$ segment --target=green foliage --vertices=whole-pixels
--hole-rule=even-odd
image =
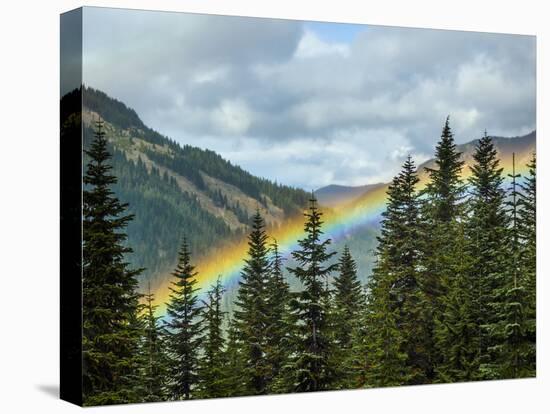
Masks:
[[[268,380],[268,392],[277,392],[278,388],[274,383],[279,377],[284,365],[288,361],[289,353],[289,340],[288,333],[292,326],[289,320],[289,313],[290,293],[288,284],[283,274],[283,259],[279,251],[278,244],[275,239],[270,246],[270,271],[266,286],[266,302],[267,308],[266,341],[266,358],[270,371],[267,376]]]
[[[461,154],[457,149],[449,122],[447,117],[439,142],[436,147],[435,163],[438,168],[428,169],[429,181],[422,193],[421,218],[422,233],[418,245],[420,252],[420,281],[426,326],[425,339],[425,381],[432,382],[435,378],[435,367],[442,362],[442,356],[435,344],[435,322],[444,323],[445,309],[444,297],[452,283],[454,276],[452,269],[455,261],[454,241],[458,236],[456,222],[462,219],[464,212],[464,184],[461,180],[461,172],[464,163],[461,159]]]
[[[370,386],[388,386],[397,383],[423,383],[430,374],[430,357],[428,350],[431,343],[431,331],[432,327],[427,305],[421,288],[425,288],[420,279],[419,268],[420,257],[419,244],[421,232],[419,196],[415,188],[418,182],[415,165],[409,156],[400,173],[394,178],[387,191],[388,201],[387,208],[383,216],[377,252],[378,260],[368,286],[369,300],[367,304],[366,323],[372,324],[372,342],[363,347],[366,354],[368,371],[365,375]],[[382,373],[386,369],[389,373],[388,378],[384,379]]]
[[[292,382],[288,384],[289,390],[298,392],[326,390],[331,388],[335,382],[335,369],[331,360],[334,350],[328,319],[329,310],[327,306],[330,302],[327,297],[330,293],[325,282],[329,275],[337,269],[337,264],[326,264],[336,252],[327,252],[331,239],[321,240],[322,234],[322,213],[318,210],[316,198],[312,194],[308,211],[304,214],[306,219],[304,229],[306,236],[298,241],[299,249],[291,253],[297,264],[295,268],[286,268],[301,281],[304,288],[291,303],[297,323],[295,327],[297,341],[292,358],[293,374]]]
[[[232,233],[227,224],[220,218],[214,216],[203,208],[195,195],[181,191],[174,178],[169,178],[167,174],[163,174],[155,167],[148,169],[140,156],[135,162],[128,159],[124,152],[117,149],[112,143],[108,142],[107,147],[112,156],[113,173],[117,176],[117,181],[112,188],[115,194],[129,203],[128,211],[136,218],[129,223],[127,230],[128,238],[126,245],[132,246],[133,253],[127,255],[127,259],[133,266],[146,269],[143,273],[143,279],[150,280],[152,276],[169,272],[167,266],[176,263],[178,254],[179,236],[173,229],[185,229],[188,234],[188,244],[192,250],[200,253],[205,251],[221,239],[231,239]],[[84,147],[90,146],[92,130],[84,127]]]
[[[523,248],[519,237],[523,226],[520,215],[522,198],[519,192],[519,185],[516,180],[521,176],[515,173],[515,155],[513,155],[513,171],[510,177],[512,181],[510,192],[510,199],[508,203],[510,214],[510,224],[508,230],[508,247],[505,252],[505,256],[500,259],[507,267],[501,271],[500,284],[493,294],[492,310],[495,316],[493,323],[488,326],[492,341],[489,350],[493,355],[491,359],[484,367],[484,372],[488,373],[490,377],[503,378],[513,378],[534,376],[535,372],[534,358],[535,348],[535,342],[532,334],[535,330],[534,321],[530,319],[529,313],[531,302],[529,298],[529,278],[522,275],[527,270],[522,265],[521,257]]]
[[[234,324],[239,345],[242,349],[242,353],[244,360],[244,376],[245,386],[250,394],[263,394],[267,392],[270,369],[268,362],[265,357],[267,344],[268,313],[267,292],[270,275],[270,266],[268,254],[267,236],[265,232],[265,223],[258,209],[252,220],[252,228],[248,238],[248,256],[242,271],[234,314]]]
[[[461,154],[457,149],[449,122],[449,117],[447,117],[440,140],[436,146],[435,159],[436,169],[426,168],[430,180],[426,188],[427,202],[430,208],[430,214],[433,220],[440,222],[447,223],[451,221],[459,214],[460,202],[462,199],[464,187],[460,177],[461,171],[464,163],[461,159]]]
[[[114,174],[118,177],[118,182],[112,187],[115,194],[129,203],[131,212],[137,218],[129,224],[127,245],[132,246],[134,253],[126,256],[133,267],[144,268],[141,280],[150,280],[154,277],[169,272],[171,266],[177,262],[179,239],[171,230],[175,228],[186,229],[189,246],[199,256],[209,248],[221,240],[229,240],[242,234],[240,229],[231,230],[222,217],[218,217],[207,211],[194,194],[181,190],[172,174],[178,174],[194,184],[197,189],[211,198],[215,205],[234,213],[238,220],[245,225],[249,225],[249,215],[245,207],[237,201],[231,203],[225,195],[208,187],[202,173],[237,187],[247,195],[257,200],[260,205],[267,206],[269,200],[276,206],[282,208],[287,216],[297,214],[307,203],[307,195],[304,191],[275,183],[265,179],[258,178],[225,160],[213,151],[204,150],[186,145],[182,146],[145,126],[134,110],[100,91],[84,86],[82,96],[84,108],[97,114],[112,126],[108,132],[108,151],[113,154],[112,162]],[[93,138],[93,131],[84,125],[84,147],[88,148]],[[136,149],[156,165],[152,168],[142,159],[128,158]],[[133,138],[138,138],[151,145],[133,144]],[[76,92],[66,95],[63,99],[78,99]]]
[[[518,193],[519,198],[518,202],[517,221],[518,231],[519,253],[518,264],[521,270],[519,276],[519,283],[524,287],[525,291],[524,315],[525,321],[525,334],[529,341],[529,347],[526,357],[529,364],[529,376],[534,376],[536,371],[536,155],[533,153],[532,159],[528,165],[529,171],[524,183],[520,186],[522,191]]]
[[[154,296],[149,289],[148,294],[144,295],[145,302],[142,306],[141,321],[143,328],[143,336],[141,346],[141,374],[139,381],[142,386],[142,400],[145,402],[156,402],[165,400],[167,397],[167,386],[169,375],[168,358],[166,354],[167,344],[164,331],[161,322],[161,318],[156,313],[158,306],[154,305]]]
[[[479,328],[478,339],[479,363],[485,366],[494,358],[489,353],[490,348],[495,345],[495,340],[492,336],[491,324],[495,323],[498,319],[499,295],[505,281],[503,277],[506,267],[504,259],[507,236],[507,217],[505,209],[505,193],[502,187],[503,180],[502,172],[492,140],[486,135],[479,140],[474,157],[475,162],[471,169],[472,175],[469,180],[471,195],[468,205],[469,209],[468,234],[470,241],[470,255],[473,259],[470,280],[472,286],[477,288],[474,306],[477,310],[476,317]],[[483,369],[482,377],[490,374],[488,369]]]
[[[380,258],[380,263],[368,283],[367,310],[364,319],[366,337],[358,349],[362,357],[363,362],[362,367],[364,371],[359,374],[362,378],[361,382],[368,387],[380,387],[401,385],[407,383],[411,375],[410,368],[406,365],[407,355],[404,351],[404,341],[403,334],[397,326],[398,312],[391,295],[391,284],[388,276],[390,270],[385,268],[387,262],[384,253]]]
[[[418,180],[415,164],[409,156],[389,186],[387,208],[383,214],[374,267],[365,294],[358,278],[356,261],[346,244],[337,264],[332,240],[324,238],[322,215],[312,194],[305,216],[304,235],[292,253],[293,265],[286,268],[303,286],[292,292],[283,269],[283,259],[276,240],[270,245],[265,223],[258,207],[252,223],[233,317],[224,332],[223,287],[219,278],[200,306],[190,251],[204,252],[222,238],[229,241],[235,234],[224,221],[204,209],[197,195],[182,191],[174,174],[188,180],[219,209],[232,211],[241,223],[249,223],[247,210],[216,186],[208,186],[208,176],[237,187],[268,209],[273,203],[291,215],[306,201],[304,192],[254,177],[210,151],[179,145],[146,128],[131,109],[93,89],[85,89],[87,107],[102,115],[120,133],[120,128],[152,145],[142,145],[139,156],[131,152],[132,138],[106,137],[102,122],[84,131],[86,172],[84,177],[83,244],[83,322],[84,401],[86,405],[306,391],[524,377],[536,374],[536,158],[529,163],[529,174],[521,184],[515,171],[510,175],[512,186],[508,193],[493,140],[485,134],[477,143],[467,185],[461,181],[462,162],[447,119],[436,149],[435,168],[427,169],[429,180],[424,191],[417,191]],[[161,263],[173,256],[178,258],[163,327],[150,292],[140,306],[136,280],[142,270],[131,270],[129,263],[148,266],[148,276],[163,270]],[[179,228],[189,233],[178,254]],[[73,115],[65,114],[69,125]]]
[[[169,390],[172,399],[190,399],[196,388],[198,380],[199,348],[201,344],[201,329],[199,317],[201,312],[201,308],[198,303],[196,283],[197,274],[191,262],[188,244],[184,238],[179,255],[179,262],[172,275],[175,279],[172,283],[170,299],[167,305],[167,313],[168,321],[166,325],[168,338],[170,363],[171,368]]]
[[[203,301],[202,326],[204,333],[202,348],[203,354],[200,360],[199,369],[199,388],[197,394],[197,398],[214,398],[227,396],[231,395],[232,390],[228,389],[227,357],[225,350],[225,339],[223,335],[223,321],[225,313],[221,308],[224,289],[221,282],[221,278],[219,276],[216,282],[207,293],[208,301]]]
[[[231,319],[227,332],[227,340],[226,359],[227,363],[225,372],[227,379],[228,388],[230,391],[230,396],[240,396],[249,395],[249,385],[246,379],[248,374],[245,370],[245,365],[247,356],[240,340],[240,333],[237,329],[235,319]]]
[[[468,252],[468,244],[463,223],[453,223],[453,233],[456,237],[448,264],[454,276],[446,280],[442,290],[446,293],[442,298],[443,312],[440,318],[435,321],[434,342],[440,356],[436,368],[436,382],[459,382],[475,380],[479,378],[479,343],[480,327],[478,317],[479,308],[478,293],[478,284],[472,281],[471,275],[474,259]]]
[[[132,219],[133,215],[125,215],[127,204],[121,203],[110,188],[118,180],[111,173],[110,156],[101,122],[98,122],[94,140],[87,152],[89,159],[84,177],[83,208],[83,390],[85,405],[97,405],[135,402],[139,400],[134,388],[135,384],[133,375],[138,366],[139,330],[136,323],[138,309],[137,276],[141,270],[130,270],[124,259],[126,254],[131,253],[131,249],[125,246],[126,235],[123,230]]]
[[[151,129],[145,126],[137,114],[133,109],[129,108],[123,103],[110,97],[102,91],[88,87],[84,87],[82,93],[83,106],[100,115],[105,121],[118,126],[123,129],[130,129],[141,137],[147,137],[147,140],[154,143],[161,144],[167,139]]]
[[[358,328],[360,323],[360,319],[363,314],[365,306],[365,298],[363,290],[357,276],[357,266],[351,254],[347,245],[346,245],[338,263],[339,274],[335,278],[333,283],[334,287],[334,302],[333,309],[334,329],[335,347],[337,351],[335,356],[336,362],[339,372],[339,388],[349,388],[354,382],[355,376],[353,355],[352,351],[353,343],[353,334]]]

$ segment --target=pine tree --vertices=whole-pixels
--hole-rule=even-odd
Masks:
[[[359,382],[361,386],[372,387],[396,386],[406,384],[411,377],[411,371],[407,365],[407,355],[404,351],[404,337],[398,326],[398,309],[395,305],[395,298],[392,294],[391,279],[387,276],[391,272],[387,265],[387,250],[378,256],[378,262],[376,270],[369,280],[367,290],[367,308],[363,320],[363,341],[359,345],[357,350],[362,357],[361,372],[359,372]]]
[[[415,166],[410,156],[403,165],[401,172],[392,181],[387,192],[388,200],[386,210],[383,215],[377,251],[377,262],[368,285],[368,298],[365,324],[370,324],[370,338],[363,346],[366,358],[367,369],[371,371],[366,373],[367,386],[381,386],[425,382],[431,367],[427,350],[431,342],[432,329],[431,322],[424,310],[425,302],[419,278],[420,252],[418,246],[421,233],[419,196],[415,188],[418,182]],[[386,370],[391,373],[385,380],[382,373]]]
[[[293,302],[293,310],[298,324],[296,328],[298,341],[291,363],[293,367],[294,375],[289,386],[289,390],[300,392],[325,390],[330,388],[335,382],[335,370],[331,363],[331,359],[334,351],[334,345],[331,341],[327,317],[329,310],[326,305],[329,292],[326,286],[326,279],[337,267],[337,263],[331,264],[326,263],[336,254],[327,250],[331,243],[330,239],[321,240],[322,234],[322,215],[317,206],[317,201],[312,193],[308,211],[304,214],[306,218],[304,229],[306,236],[298,241],[299,249],[292,252],[292,256],[297,263],[296,267],[288,267],[288,271],[295,275],[302,283],[304,288]]]
[[[526,301],[525,305],[526,335],[529,341],[529,348],[527,358],[529,365],[529,375],[533,377],[536,373],[536,154],[534,153],[528,165],[529,172],[521,186],[522,192],[518,193],[519,198],[518,205],[519,209],[517,213],[518,229],[518,236],[521,246],[520,250],[519,265],[521,269],[520,282],[525,288]]]
[[[452,256],[456,250],[454,246],[459,235],[455,234],[457,220],[461,220],[463,215],[464,184],[461,180],[461,173],[463,165],[461,154],[457,149],[449,122],[449,117],[447,117],[440,139],[436,147],[435,160],[436,168],[426,168],[429,180],[422,194],[421,216],[422,220],[422,234],[419,240],[421,262],[420,266],[422,270],[419,280],[422,293],[424,320],[432,326],[427,328],[431,333],[425,343],[426,366],[425,371],[425,382],[432,382],[435,377],[435,368],[441,361],[441,356],[435,345],[435,322],[444,323],[445,307],[443,302],[446,291],[452,284],[453,273],[451,269],[456,258]]]
[[[517,181],[520,175],[515,173],[515,154],[513,154],[513,171],[510,177],[512,181],[509,203],[510,219],[507,249],[501,258],[502,263],[508,264],[503,270],[499,279],[500,285],[495,288],[491,297],[490,308],[494,315],[493,322],[487,326],[491,342],[488,350],[493,358],[484,366],[484,372],[488,373],[489,378],[514,378],[531,376],[529,359],[533,350],[528,337],[527,329],[529,325],[526,312],[529,306],[526,289],[523,283],[522,270],[520,257],[521,253],[519,212],[520,206],[519,185]]]
[[[289,303],[290,297],[289,286],[283,274],[283,258],[279,251],[277,240],[274,240],[270,247],[270,273],[266,288],[267,310],[266,351],[266,357],[270,370],[267,381],[271,384],[277,379],[283,366],[287,362],[289,351]],[[269,392],[276,392],[277,388],[273,384],[269,388]]]
[[[163,401],[166,397],[166,379],[168,375],[167,357],[165,353],[166,342],[161,324],[161,317],[156,316],[157,305],[154,305],[154,295],[151,291],[149,285],[148,294],[144,295],[145,302],[143,306],[143,311],[141,316],[143,327],[143,339],[141,347],[141,360],[143,368],[140,382],[143,383],[143,401],[150,402]]]
[[[373,361],[371,361],[371,351],[373,351],[373,336],[374,330],[370,319],[371,313],[368,313],[369,308],[369,304],[374,299],[369,295],[365,285],[364,293],[365,299],[365,304],[359,316],[358,323],[352,333],[352,346],[348,366],[352,372],[352,377],[348,388],[363,388],[369,386],[369,382],[370,367]],[[372,281],[372,276],[369,280]]]
[[[250,395],[248,384],[249,384],[245,375],[245,368],[246,356],[244,353],[244,349],[239,338],[240,336],[236,326],[236,322],[233,317],[228,323],[227,338],[227,345],[225,353],[225,358],[227,362],[225,373],[224,373],[227,380],[227,385],[230,397]]]
[[[201,343],[201,333],[200,318],[201,308],[198,303],[196,283],[197,274],[194,267],[191,263],[189,248],[185,237],[179,253],[179,261],[172,275],[175,279],[170,288],[171,292],[167,306],[167,319],[166,326],[168,338],[170,363],[171,368],[169,390],[170,397],[175,400],[188,399],[192,397],[198,381],[198,371],[199,350]]]
[[[446,295],[442,298],[443,306],[443,314],[441,318],[435,321],[435,344],[440,356],[440,359],[436,367],[436,382],[456,382],[471,381],[479,378],[479,360],[478,345],[479,333],[477,315],[477,285],[472,284],[470,272],[473,267],[473,259],[468,250],[468,243],[465,234],[465,224],[457,222],[453,224],[454,228],[453,233],[457,235],[449,261],[449,265],[454,277],[445,281],[444,290]]]
[[[222,297],[225,290],[222,285],[220,276],[216,282],[207,293],[208,300],[203,302],[203,308],[202,323],[205,334],[203,344],[203,354],[200,361],[199,375],[200,373],[198,397],[203,398],[213,398],[222,397],[230,395],[231,390],[228,389],[226,374],[227,364],[225,350],[225,340],[223,334],[223,322],[226,312],[222,311]]]
[[[268,321],[267,294],[267,286],[270,275],[270,266],[268,254],[267,236],[265,232],[265,223],[258,209],[253,217],[252,228],[248,238],[248,257],[245,262],[241,275],[234,314],[234,323],[239,344],[242,349],[242,354],[244,358],[244,378],[248,394],[266,394],[270,369],[266,356],[266,333]]]
[[[460,214],[460,203],[463,197],[464,188],[460,177],[462,169],[464,163],[461,159],[461,153],[457,150],[453,135],[450,126],[449,117],[447,117],[440,140],[436,146],[435,163],[438,168],[426,168],[429,178],[429,182],[425,191],[430,205],[431,218],[438,222],[448,223]]]
[[[89,150],[84,152],[90,158],[84,178],[83,208],[83,392],[85,405],[94,405],[137,402],[138,398],[134,391],[133,373],[137,370],[139,335],[134,323],[138,310],[137,276],[142,270],[130,270],[124,257],[133,251],[125,245],[127,235],[123,231],[134,216],[125,213],[129,205],[120,202],[114,195],[110,187],[117,183],[117,178],[109,173],[112,168],[109,164],[110,155],[107,149],[107,144],[102,121],[97,121],[94,139]]]
[[[334,334],[337,352],[338,354],[336,359],[339,370],[339,375],[338,385],[342,388],[350,388],[354,382],[354,370],[352,352],[352,345],[353,334],[358,328],[360,319],[363,314],[365,303],[365,298],[362,286],[357,276],[357,266],[351,254],[348,246],[346,245],[338,263],[338,269],[339,273],[334,280]]]
[[[477,338],[469,347],[477,347],[478,351],[474,361],[469,362],[479,366],[479,378],[492,378],[490,366],[493,357],[489,351],[493,341],[490,326],[497,321],[499,295],[497,292],[503,287],[505,266],[503,260],[505,252],[503,248],[507,234],[507,218],[505,208],[505,193],[502,187],[503,177],[496,150],[490,137],[485,133],[476,146],[476,150],[473,156],[475,162],[470,168],[472,174],[468,181],[469,185],[470,197],[468,201],[468,220],[466,232],[470,243],[466,246],[468,254],[472,259],[469,280],[473,292],[471,296],[473,304],[470,308],[477,325]],[[468,355],[472,355],[471,349],[467,349]]]

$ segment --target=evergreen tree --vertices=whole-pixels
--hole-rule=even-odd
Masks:
[[[242,354],[244,358],[244,374],[245,386],[248,394],[266,394],[270,369],[266,356],[267,340],[266,334],[268,322],[267,286],[270,276],[270,266],[268,254],[267,236],[265,232],[265,223],[258,209],[253,217],[251,232],[248,237],[248,257],[245,262],[241,275],[234,314],[234,322],[239,345],[242,349]]]
[[[490,137],[485,134],[478,142],[474,156],[474,164],[470,167],[472,174],[468,181],[471,194],[468,204],[469,219],[467,232],[470,243],[469,254],[473,259],[470,278],[470,286],[478,291],[472,297],[474,302],[472,307],[478,327],[478,337],[476,341],[478,350],[477,362],[480,367],[480,378],[492,378],[490,366],[494,358],[489,351],[495,340],[492,336],[490,326],[498,321],[499,307],[503,306],[500,291],[504,285],[505,261],[505,251],[507,236],[507,217],[505,209],[505,193],[502,187],[503,177],[496,150]]]
[[[236,322],[234,318],[229,321],[229,325],[227,333],[227,345],[225,354],[225,358],[227,362],[225,374],[227,381],[228,392],[231,397],[249,395],[249,383],[245,374],[245,366],[246,358],[245,351],[241,345],[240,336],[236,326]]]
[[[431,333],[425,344],[426,365],[425,374],[425,380],[430,383],[435,377],[435,368],[441,361],[441,353],[436,349],[435,340],[435,322],[444,323],[445,306],[443,302],[446,291],[452,284],[451,279],[455,276],[451,270],[456,259],[453,255],[456,250],[454,246],[457,239],[455,221],[462,220],[463,212],[464,185],[461,180],[461,173],[463,165],[461,154],[457,149],[447,116],[440,140],[436,146],[435,161],[436,168],[426,168],[429,180],[422,194],[421,216],[422,220],[422,235],[419,240],[422,273],[419,280],[421,286],[423,307],[426,323],[431,324]]]
[[[200,363],[199,398],[213,398],[222,397],[230,395],[231,390],[227,389],[227,381],[226,374],[227,364],[225,350],[225,340],[223,334],[223,320],[226,313],[221,309],[222,303],[222,297],[225,290],[221,283],[221,279],[219,276],[216,282],[207,293],[208,300],[204,302],[202,321],[203,328],[205,332],[203,344],[203,354]]]
[[[353,385],[354,375],[352,352],[352,335],[357,329],[364,310],[365,300],[363,289],[357,277],[357,266],[349,250],[349,247],[346,245],[338,263],[339,274],[334,278],[334,334],[336,347],[338,355],[336,359],[339,370],[339,387],[344,388],[348,388]]]
[[[454,228],[453,233],[457,235],[448,264],[455,277],[444,281],[444,287],[445,295],[442,300],[443,304],[443,314],[441,318],[435,321],[435,344],[440,356],[436,369],[437,376],[435,380],[439,382],[456,382],[471,381],[479,378],[479,358],[478,339],[479,339],[477,298],[478,292],[476,284],[472,284],[471,273],[474,261],[468,250],[468,242],[465,236],[465,224],[457,222],[453,224]]]
[[[386,210],[383,215],[377,251],[377,262],[368,285],[369,299],[367,304],[366,323],[371,324],[372,331],[370,341],[363,348],[369,359],[367,377],[368,385],[375,386],[395,385],[399,383],[421,383],[426,382],[431,370],[430,355],[427,351],[431,345],[432,325],[429,316],[425,311],[425,302],[422,290],[419,271],[420,253],[418,246],[421,234],[419,195],[415,188],[418,182],[414,163],[409,156],[400,172],[392,181],[387,192],[388,199]],[[384,370],[392,373],[386,380],[381,377]]]
[[[288,318],[290,294],[288,285],[283,274],[283,258],[279,251],[277,240],[274,240],[270,247],[270,273],[266,288],[267,310],[266,351],[266,357],[270,370],[268,377],[268,381],[270,384],[278,378],[283,365],[287,360],[289,352],[289,342],[288,335],[290,328]],[[276,392],[276,387],[270,386],[269,392]]]
[[[166,397],[166,381],[168,374],[167,357],[165,353],[165,349],[166,343],[160,321],[161,319],[156,313],[158,306],[154,304],[154,295],[150,290],[150,285],[147,293],[144,297],[145,301],[141,317],[143,325],[143,339],[141,347],[142,351],[142,375],[139,381],[143,384],[144,392],[143,401],[150,402],[163,401]]]
[[[463,197],[464,187],[460,178],[462,169],[464,163],[461,159],[462,154],[458,152],[450,126],[449,121],[449,117],[447,117],[440,140],[436,146],[435,161],[437,168],[426,168],[429,178],[429,182],[424,192],[428,197],[431,218],[437,222],[448,223],[460,214],[460,203]]]
[[[171,398],[177,400],[191,398],[198,381],[198,371],[199,350],[201,343],[201,329],[199,317],[201,312],[201,308],[198,303],[196,283],[197,283],[195,269],[191,262],[190,254],[186,239],[184,239],[179,254],[179,260],[177,266],[172,275],[175,279],[170,288],[171,292],[167,306],[167,313],[168,321],[166,325],[168,338],[170,362],[171,367],[169,390]]]
[[[337,263],[331,264],[326,263],[336,254],[327,250],[331,243],[330,239],[321,240],[322,234],[322,215],[317,206],[317,201],[312,193],[308,210],[305,214],[306,220],[304,227],[306,236],[298,241],[299,249],[291,253],[297,264],[295,268],[286,268],[301,281],[304,287],[293,302],[293,310],[298,324],[296,328],[298,341],[291,363],[293,367],[294,375],[289,386],[290,390],[299,392],[324,390],[329,389],[335,383],[335,370],[331,363],[334,347],[330,337],[328,320],[327,297],[329,293],[325,281],[337,267]]]
[[[520,250],[519,265],[521,269],[520,278],[520,282],[525,288],[526,301],[525,306],[526,334],[530,344],[527,359],[529,363],[529,375],[533,377],[536,373],[536,154],[534,153],[528,165],[529,172],[521,186],[522,192],[518,194],[520,198],[518,202],[520,207],[517,213],[518,227],[518,234],[520,245]]]
[[[513,154],[513,171],[510,177],[512,181],[510,200],[508,204],[510,212],[510,220],[508,244],[508,248],[501,260],[506,266],[502,271],[499,280],[501,284],[495,289],[491,298],[490,308],[494,315],[493,322],[487,326],[491,342],[488,350],[493,358],[483,366],[485,372],[489,378],[515,378],[533,375],[530,371],[529,362],[532,350],[527,332],[528,322],[526,312],[528,308],[527,292],[523,283],[520,255],[521,254],[519,213],[520,206],[519,185],[517,180],[521,176],[515,173],[515,154]]]
[[[128,205],[120,202],[114,195],[110,187],[117,183],[117,178],[111,174],[110,155],[108,151],[102,121],[97,121],[95,136],[89,150],[85,151],[90,160],[83,180],[85,187],[83,194],[83,384],[84,405],[95,405],[136,402],[139,398],[135,394],[133,374],[137,369],[139,338],[139,333],[134,322],[137,317],[139,296],[137,292],[137,276],[142,270],[130,270],[124,257],[133,251],[125,245],[126,237],[124,230],[134,216],[125,213]]]
[[[369,305],[373,298],[368,294],[368,290],[364,288],[365,296],[365,304],[359,316],[358,323],[352,333],[352,346],[348,366],[352,373],[352,377],[349,384],[349,388],[363,388],[369,386],[369,379],[371,361],[371,352],[373,349],[373,336],[374,330],[370,320],[371,313],[368,313]],[[368,279],[372,282],[372,277]]]
[[[398,326],[398,309],[395,305],[395,298],[392,294],[391,279],[386,275],[390,274],[390,269],[386,267],[388,263],[386,250],[378,258],[377,268],[369,280],[367,290],[367,308],[363,321],[363,331],[365,335],[357,348],[362,358],[361,370],[359,374],[359,384],[368,387],[398,386],[409,382],[411,375],[411,371],[407,364],[407,355],[404,351],[404,337]]]

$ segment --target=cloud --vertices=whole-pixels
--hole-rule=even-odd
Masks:
[[[228,100],[221,101],[221,105],[212,112],[212,120],[222,135],[241,135],[246,133],[252,122],[252,114],[246,103],[241,100]]]
[[[528,36],[370,26],[351,26],[282,20],[85,8],[84,16],[85,83],[100,89],[132,106],[148,125],[180,142],[215,150],[255,174],[309,189],[332,183],[356,185],[390,179],[410,152],[419,164],[431,154],[448,114],[458,143],[478,138],[486,128],[491,135],[515,136],[535,128],[535,39]]]
[[[313,31],[306,30],[301,39],[294,54],[294,58],[302,59],[313,58],[326,55],[338,55],[341,57],[349,57],[350,49],[347,44],[339,43],[331,43],[321,40]]]

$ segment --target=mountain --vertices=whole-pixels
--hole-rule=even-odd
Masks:
[[[369,185],[359,186],[328,185],[317,190],[315,192],[320,204],[329,207],[338,207],[358,201],[360,203],[362,197],[376,190],[387,186],[387,182]],[[536,140],[536,131],[533,131],[526,135],[514,137],[492,137],[498,152],[499,158],[509,164],[512,156],[512,152],[516,154],[516,161],[518,165],[523,165],[528,162],[535,148]],[[473,155],[478,141],[477,139],[458,146],[458,150],[464,154],[462,158],[467,166],[472,164],[473,160]],[[424,168],[434,168],[435,164],[433,158],[423,163],[419,166],[420,175],[424,176]]]
[[[334,249],[340,251],[346,243],[357,262],[360,277],[364,282],[372,270],[375,261],[374,252],[377,244],[376,239],[379,232],[380,214],[385,209],[385,195],[388,184],[383,184],[370,187],[366,186],[365,191],[359,195],[355,193],[353,198],[339,205],[334,205],[333,208],[337,215],[359,217],[363,217],[363,225],[358,225],[351,231],[346,231],[344,236],[335,240]],[[515,154],[516,166],[516,173],[525,173],[527,165],[536,149],[536,130],[526,135],[512,138],[498,137],[493,138],[505,177],[512,172],[512,154]],[[469,167],[473,162],[473,156],[478,139],[458,146],[465,164],[463,171],[463,178],[466,179],[469,173]],[[436,168],[434,159],[430,159],[417,167],[421,187],[427,182],[428,175],[424,168]],[[345,187],[342,193],[348,194],[353,192],[347,193]],[[509,187],[509,180],[505,185]]]
[[[135,219],[128,225],[128,244],[135,250],[128,258],[132,266],[145,269],[142,276],[142,287],[146,280],[154,286],[161,275],[165,275],[173,269],[182,237],[186,237],[196,258],[212,248],[241,238],[248,228],[249,218],[257,208],[261,209],[269,226],[280,226],[290,217],[301,213],[310,195],[299,189],[274,183],[266,179],[255,177],[212,151],[179,144],[146,126],[135,112],[123,103],[95,89],[84,87],[82,91],[83,108],[82,115],[84,148],[88,147],[93,138],[96,120],[102,119],[112,158],[113,171],[119,180],[113,190],[122,201],[129,203],[129,211],[135,214]],[[63,100],[79,100],[80,91],[76,90],[61,98]],[[72,113],[61,113],[64,120],[70,119]],[[75,105],[63,105],[63,109]]]
[[[160,299],[165,298],[170,274],[174,266],[182,237],[187,237],[195,262],[218,264],[211,276],[216,278],[220,274],[228,278],[227,294],[224,298],[226,309],[230,309],[239,273],[236,266],[224,267],[226,263],[237,263],[232,259],[245,257],[246,245],[243,241],[248,229],[248,219],[257,208],[261,208],[269,227],[268,233],[288,236],[285,243],[290,249],[295,242],[290,236],[295,237],[302,226],[302,213],[310,195],[304,191],[254,176],[212,151],[179,144],[146,126],[135,112],[123,103],[91,88],[82,88],[82,98],[79,90],[62,97],[66,101],[74,101],[73,105],[62,105],[62,118],[68,123],[76,115],[63,108],[80,107],[80,99],[83,103],[82,119],[85,148],[89,145],[94,136],[95,120],[102,118],[111,153],[114,173],[119,179],[113,190],[123,202],[129,203],[129,210],[136,215],[128,227],[128,243],[135,251],[127,258],[133,267],[145,269],[140,281],[143,289],[150,281],[152,290],[159,293]],[[385,209],[386,183],[353,187],[331,185],[315,191],[320,202],[327,209],[325,235],[334,241],[330,250],[340,252],[347,244],[358,265],[358,273],[363,283],[368,278],[373,266],[381,213]],[[512,153],[515,153],[518,169],[525,166],[535,148],[536,132],[524,136],[511,138],[495,137],[494,141],[506,173],[510,173]],[[459,146],[466,164],[463,172],[467,175],[477,140]],[[426,182],[425,167],[434,167],[434,160],[430,160],[419,166],[420,181]],[[292,289],[299,289],[300,283],[289,276]],[[287,265],[293,266],[287,252]]]
[[[516,169],[524,168],[530,160],[532,155],[536,149],[536,131],[532,131],[526,135],[514,137],[492,137],[501,165],[504,169],[504,175],[511,174],[512,154],[515,154]],[[327,206],[338,208],[345,206],[349,208],[355,205],[360,206],[367,202],[373,193],[387,188],[388,183],[357,187],[349,187],[332,185],[316,190],[322,194],[319,199],[323,198]],[[457,148],[462,154],[462,159],[465,163],[465,167],[463,170],[463,177],[466,178],[469,172],[469,166],[473,164],[473,155],[477,144],[479,140],[477,139],[464,144],[458,145]],[[427,178],[426,168],[436,168],[435,159],[429,159],[418,166],[418,174],[422,184]],[[333,203],[339,196],[343,203]]]
[[[365,193],[369,191],[385,185],[384,183],[373,184],[360,186],[350,186],[336,185],[334,184],[323,187],[315,191],[315,194],[320,204],[329,207],[336,207],[343,204],[347,204]]]

